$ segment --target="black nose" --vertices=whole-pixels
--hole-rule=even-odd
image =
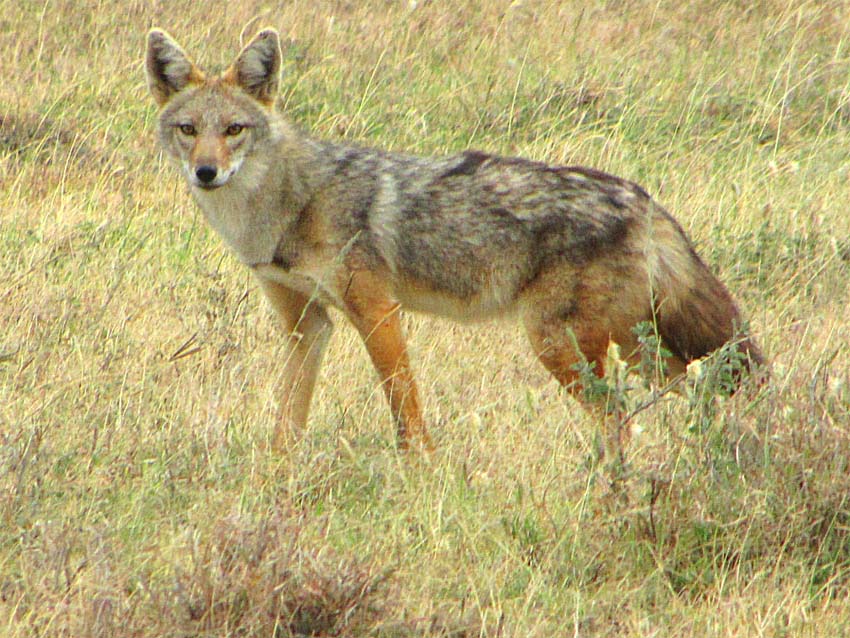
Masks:
[[[217,170],[214,166],[206,165],[202,165],[196,168],[196,175],[199,181],[205,184],[209,184],[216,178],[217,174]]]

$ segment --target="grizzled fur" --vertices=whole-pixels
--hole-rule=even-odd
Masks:
[[[161,145],[185,175],[193,195],[208,220],[242,262],[253,271],[288,333],[282,421],[275,438],[280,447],[306,422],[310,398],[331,324],[325,307],[337,307],[359,331],[383,383],[404,446],[411,434],[428,441],[398,319],[398,308],[474,321],[513,312],[522,320],[538,358],[565,387],[576,390],[576,362],[587,360],[603,375],[609,341],[616,341],[628,357],[637,349],[633,326],[651,320],[674,357],[671,372],[735,339],[750,362],[761,363],[761,353],[751,340],[738,334],[741,318],[727,290],[708,270],[675,220],[638,185],[593,169],[549,164],[470,151],[451,157],[430,158],[355,147],[312,139],[293,129],[273,106],[280,66],[278,35],[272,30],[261,31],[222,76],[208,78],[166,33],[154,30],[148,38],[147,69],[150,89],[161,107],[159,135]]]

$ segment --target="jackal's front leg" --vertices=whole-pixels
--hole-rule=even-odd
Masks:
[[[281,405],[281,416],[276,425],[272,445],[275,451],[282,451],[298,439],[306,424],[310,404],[324,349],[332,330],[332,324],[325,310],[307,296],[264,278],[258,277],[262,289],[280,318],[286,333],[287,345],[283,357],[283,393]]]
[[[344,301],[346,314],[361,336],[373,363],[378,372],[396,424],[400,448],[407,449],[410,445],[411,439],[416,438],[427,449],[433,448],[421,415],[416,385],[411,371],[399,315],[399,304],[393,300],[379,278],[371,272],[358,271],[350,275],[350,281],[346,284]]]

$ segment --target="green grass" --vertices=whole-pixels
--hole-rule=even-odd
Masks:
[[[849,7],[843,2],[466,2],[451,6],[436,2],[130,3],[55,2],[0,3],[0,319],[0,635],[9,636],[674,636],[841,636],[850,622],[850,378],[847,311],[850,270],[850,102]],[[256,285],[205,224],[154,143],[155,109],[141,72],[144,36],[149,26],[164,26],[205,66],[226,66],[245,37],[268,23],[288,38],[282,103],[293,122],[319,136],[435,155],[472,147],[555,162],[586,164],[640,182],[683,223],[705,258],[733,291],[772,363],[772,378],[759,392],[718,399],[705,384],[680,397],[666,396],[635,417],[626,466],[616,478],[593,460],[598,429],[537,365],[519,329],[509,323],[465,326],[414,316],[405,322],[426,413],[438,450],[428,458],[398,453],[387,408],[363,348],[339,316],[304,440],[282,458],[265,451],[277,410],[283,338]],[[625,398],[637,406],[650,396],[638,387]]]

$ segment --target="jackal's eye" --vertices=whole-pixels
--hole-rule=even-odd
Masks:
[[[186,123],[178,125],[178,128],[183,135],[190,136],[196,136],[196,130],[195,126],[191,124]]]
[[[244,130],[245,126],[237,123],[233,123],[228,126],[225,130],[225,134],[228,136],[236,136],[240,134]]]

